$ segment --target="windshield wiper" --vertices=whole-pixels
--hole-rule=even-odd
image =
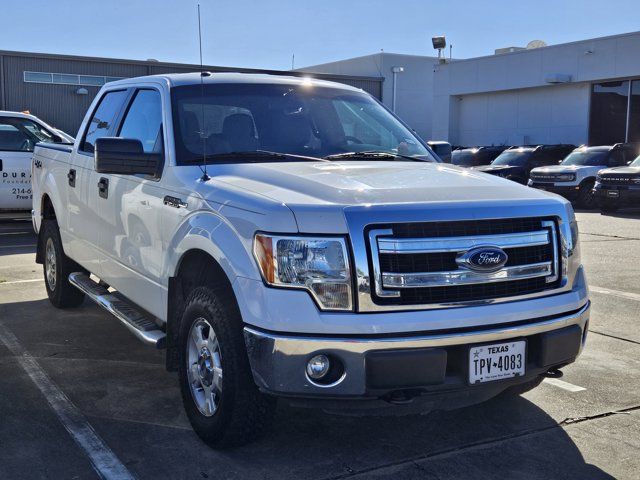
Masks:
[[[328,160],[351,159],[389,159],[393,160],[402,159],[421,162],[428,161],[420,158],[402,154],[382,151],[372,151],[349,152],[334,154],[323,157]]]
[[[323,158],[264,150],[251,150],[247,151],[235,151],[204,155],[204,161],[217,160],[234,160],[240,162],[252,162],[275,161],[281,161],[285,160],[294,161],[298,160],[309,161],[316,161],[327,162]],[[194,158],[189,163],[197,164],[202,162],[203,158]]]

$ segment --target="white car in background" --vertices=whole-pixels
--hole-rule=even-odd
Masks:
[[[34,147],[39,142],[57,143],[62,144],[73,143],[74,139],[65,133],[47,124],[33,115],[25,113],[6,111],[0,111],[0,218],[13,218],[31,210],[32,206],[31,173],[31,163]]]

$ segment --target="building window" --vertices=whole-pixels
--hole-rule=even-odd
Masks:
[[[630,104],[628,130],[628,142],[640,142],[640,80],[634,80],[631,84],[631,93],[629,105]]]
[[[58,73],[36,72],[24,71],[24,82],[29,83],[44,83],[51,84],[72,85],[101,86],[109,82],[122,79],[126,77],[83,75]]]
[[[589,130],[589,141],[590,145],[608,145],[621,142],[625,142],[627,130],[627,112],[629,97],[629,81],[617,81],[613,82],[600,83],[592,85]]]

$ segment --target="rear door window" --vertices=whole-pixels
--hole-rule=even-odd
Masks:
[[[126,99],[128,94],[127,90],[109,91],[102,98],[97,108],[94,112],[87,127],[81,147],[81,150],[88,153],[94,153],[95,141],[99,138],[105,137],[113,135],[116,121]]]
[[[118,136],[124,138],[140,140],[142,144],[145,153],[160,153],[162,150],[162,111],[160,94],[157,90],[144,89],[137,92],[127,112]]]

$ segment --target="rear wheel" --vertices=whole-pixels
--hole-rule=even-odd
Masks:
[[[577,202],[580,207],[587,209],[593,209],[596,205],[596,200],[595,193],[593,190],[594,182],[586,182],[581,185],[578,194],[578,200]]]
[[[78,307],[84,300],[84,294],[68,282],[69,274],[78,271],[85,271],[82,267],[67,257],[64,253],[57,223],[55,220],[43,220],[43,227],[42,238],[44,253],[44,259],[43,266],[45,285],[48,297],[51,303],[58,308]]]
[[[193,429],[204,442],[215,448],[221,448],[243,445],[260,436],[270,424],[276,400],[262,394],[254,383],[245,347],[241,319],[237,308],[223,292],[206,287],[197,287],[186,300],[180,328],[180,348],[179,379],[184,406]]]

